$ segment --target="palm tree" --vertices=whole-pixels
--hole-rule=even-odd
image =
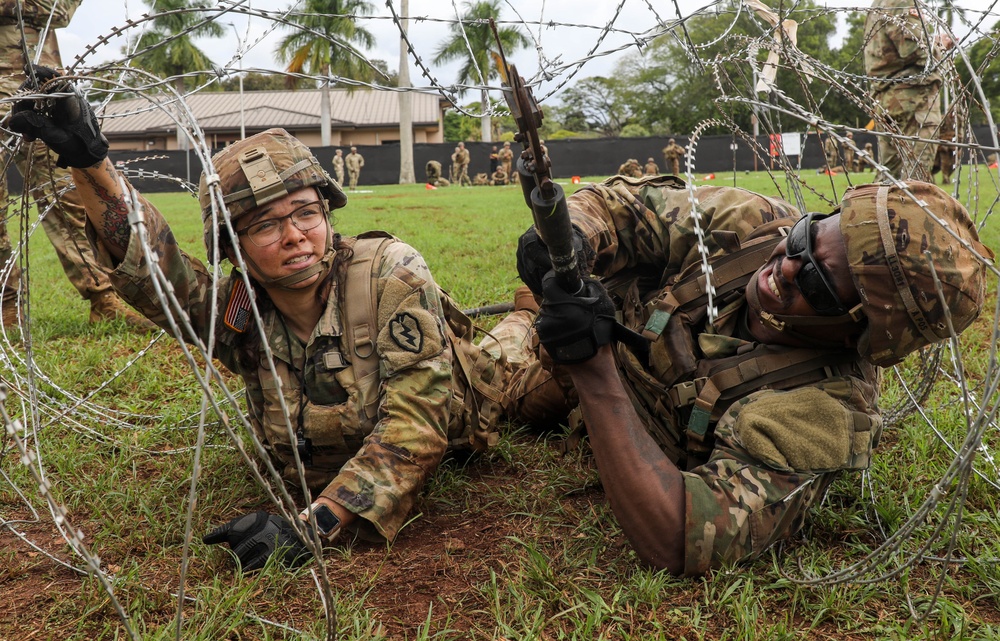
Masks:
[[[356,24],[355,16],[370,15],[374,9],[372,4],[366,0],[306,0],[304,12],[289,15],[289,19],[301,27],[284,38],[277,47],[276,54],[281,62],[287,64],[288,73],[307,73],[323,77],[321,108],[321,145],[330,146],[331,115],[330,110],[330,76],[335,75],[356,80],[371,81],[375,73],[372,67],[342,44],[357,45],[366,49],[374,46],[376,40],[370,32]]]
[[[460,22],[450,26],[452,37],[441,45],[434,60],[436,65],[457,60],[463,61],[458,80],[459,84],[475,84],[484,85],[498,78],[499,74],[492,53],[497,51],[497,45],[488,22],[490,18],[497,19],[500,13],[502,0],[481,0],[477,2],[465,0],[465,12]],[[520,48],[528,46],[531,42],[517,28],[508,26],[497,29],[504,52],[508,55]],[[492,141],[490,116],[485,112],[481,122],[482,140],[488,142]],[[481,89],[481,105],[486,112],[490,103],[486,89]]]
[[[130,43],[130,50],[140,52],[133,60],[133,65],[165,78],[172,78],[175,89],[183,96],[186,74],[212,69],[214,65],[207,55],[194,44],[193,39],[197,37],[222,37],[225,30],[216,22],[203,22],[204,15],[197,12],[184,12],[185,9],[204,9],[213,7],[214,3],[203,0],[142,0],[151,10],[157,12],[152,19],[150,27]],[[179,148],[186,148],[186,137],[178,126],[177,140]]]

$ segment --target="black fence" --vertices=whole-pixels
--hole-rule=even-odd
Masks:
[[[633,158],[643,165],[652,157],[664,174],[671,170],[665,166],[662,151],[668,141],[667,137],[630,138],[545,141],[556,178],[613,175],[627,159]],[[769,162],[769,140],[767,136],[757,136],[755,149],[748,141],[732,136],[703,136],[698,143],[694,173],[698,175],[714,172],[764,170]],[[196,155],[182,151],[166,151],[151,157],[149,153],[131,152],[111,152],[111,160],[127,162],[130,168],[141,170],[148,176],[168,176],[196,184],[202,170]],[[378,184],[397,184],[399,177],[399,146],[392,144],[376,146],[359,146],[358,150],[365,159],[365,166],[361,173],[359,186]],[[447,176],[455,143],[414,144],[415,179],[421,183],[425,177],[424,168],[428,160],[439,160]],[[815,170],[825,165],[821,142],[815,134],[809,134],[801,144],[801,155],[790,158],[793,164],[803,170]],[[467,142],[466,146],[471,156],[469,174],[471,178],[480,173],[489,174],[491,147],[502,148],[502,143]],[[141,192],[177,191],[182,188],[176,181],[153,177],[134,179],[133,183]],[[332,161],[336,147],[313,147],[313,153],[333,176]],[[860,149],[869,141],[877,151],[876,136],[859,132],[854,139]],[[21,176],[12,168],[8,173],[11,192],[20,193]],[[988,127],[981,127],[975,132],[978,139],[984,141],[990,140]],[[686,146],[690,143],[686,136],[674,136],[677,143]],[[521,145],[514,143],[515,154]],[[681,172],[686,171],[682,159]],[[346,156],[348,148],[342,148]]]

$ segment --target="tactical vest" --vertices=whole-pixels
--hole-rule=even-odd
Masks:
[[[623,321],[652,341],[650,365],[645,367],[626,347],[619,345],[615,354],[621,373],[632,384],[624,386],[651,435],[669,457],[683,467],[692,467],[704,461],[714,445],[715,425],[735,401],[761,389],[785,390],[814,384],[839,391],[842,399],[852,394],[849,376],[877,386],[877,368],[860,360],[852,350],[827,350],[752,343],[731,357],[698,359],[694,341],[706,321],[708,302],[708,281],[699,262],[680,273],[674,282],[663,284],[652,300],[640,300],[637,279],[616,279],[609,288],[624,299]],[[740,242],[732,232],[715,232],[715,241],[729,252],[710,258],[714,289],[713,303],[727,315],[738,314],[748,281],[769,256],[794,222],[783,218],[761,226]],[[875,386],[862,402],[872,412],[854,411],[854,440],[849,469],[865,469],[881,433],[882,422],[875,409]],[[716,318],[716,327],[724,319]]]
[[[449,447],[453,450],[481,451],[496,445],[499,439],[497,427],[505,401],[505,384],[510,372],[505,355],[497,359],[473,342],[478,328],[455,304],[449,295],[439,288],[446,321],[445,330],[448,348],[451,352],[453,369],[453,391],[448,429]],[[370,432],[377,421],[378,356],[375,349],[375,339],[377,335],[377,276],[386,247],[399,240],[384,232],[374,231],[359,235],[353,247],[353,258],[347,268],[344,300],[351,301],[345,308],[344,350],[349,350],[358,384],[370,390],[361,397],[374,400],[363,409],[362,426]]]

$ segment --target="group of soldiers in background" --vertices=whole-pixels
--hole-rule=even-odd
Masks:
[[[340,185],[344,186],[345,168],[349,179],[349,190],[356,190],[361,171],[365,163],[363,156],[357,152],[357,147],[353,146],[350,149],[350,154],[344,159],[341,148],[336,150],[333,160],[333,165],[337,181]]]
[[[451,165],[448,179],[444,177],[442,165],[438,160],[430,160],[425,164],[426,180],[427,184],[437,187],[445,187],[455,184],[467,186],[502,186],[518,183],[517,175],[513,168],[514,153],[509,142],[504,142],[502,148],[493,147],[490,156],[490,173],[480,172],[470,179],[468,171],[471,160],[470,152],[465,148],[464,142],[459,142],[451,156]],[[547,149],[541,140],[542,152],[547,155]]]
[[[637,159],[630,158],[619,166],[617,174],[629,177],[638,178],[645,176],[656,176],[660,174],[660,169],[653,157],[649,157],[643,167]],[[673,175],[680,175],[679,161],[686,151],[685,147],[677,144],[675,138],[670,138],[666,147],[662,151],[665,163],[665,168]]]

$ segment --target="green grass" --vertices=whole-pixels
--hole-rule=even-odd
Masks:
[[[446,460],[421,496],[412,519],[392,549],[365,544],[327,551],[325,562],[333,584],[341,638],[348,639],[936,639],[993,639],[1000,633],[1000,522],[995,488],[974,478],[956,550],[971,561],[948,569],[941,596],[924,622],[912,621],[907,601],[926,609],[942,570],[935,564],[921,564],[888,581],[807,587],[789,579],[834,571],[860,559],[906,520],[944,471],[953,456],[918,419],[911,418],[886,433],[870,473],[876,496],[862,495],[861,475],[842,476],[802,533],[778,554],[694,580],[643,569],[617,526],[586,447],[563,456],[554,449],[560,435],[537,434],[512,425],[497,448],[476,460]],[[39,231],[30,244],[31,353],[48,379],[37,384],[46,397],[11,397],[5,407],[20,418],[36,407],[41,459],[54,496],[114,581],[114,595],[126,610],[131,628],[143,639],[173,639],[180,565],[201,395],[177,346],[164,337],[131,367],[119,373],[149,340],[115,324],[88,326],[87,308],[63,276],[48,241]],[[203,455],[185,594],[183,639],[322,639],[326,632],[322,605],[308,566],[292,574],[274,566],[254,576],[239,576],[224,551],[200,544],[200,534],[235,514],[268,507],[267,499],[221,429],[211,428]],[[346,234],[383,228],[421,250],[437,279],[465,308],[509,300],[519,283],[513,261],[517,237],[532,222],[518,187],[426,190],[420,185],[374,187],[371,193],[351,194],[348,207],[336,212],[338,230]],[[122,639],[128,636],[103,587],[93,578],[70,571],[1,530],[0,539],[0,639]],[[55,530],[45,505],[8,437],[0,464],[42,516],[38,523],[10,484],[0,481],[0,512],[47,552],[82,568]],[[201,256],[201,224],[194,199],[180,194],[153,194],[183,247]],[[954,387],[941,381],[934,389],[926,410],[954,444],[965,432]],[[828,211],[848,185],[848,178],[804,174],[806,210]],[[994,294],[965,343],[973,377],[985,370]],[[735,184],[795,200],[785,177],[738,173]],[[982,180],[978,216],[981,221],[996,192]],[[107,381],[88,408],[72,408],[72,397],[88,395]],[[901,397],[900,388],[887,375],[886,404]],[[997,223],[987,223],[983,240],[997,248]],[[734,175],[721,173],[710,184],[733,185]],[[923,527],[907,549],[913,550],[930,532]],[[17,344],[3,348],[8,357],[25,351]],[[943,555],[945,544],[938,542],[930,553]]]

